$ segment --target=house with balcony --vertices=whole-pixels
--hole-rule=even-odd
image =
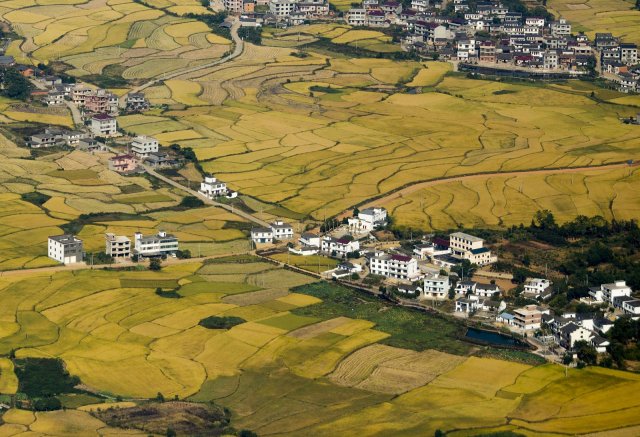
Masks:
[[[632,292],[631,288],[626,283],[624,280],[618,280],[613,283],[607,284],[603,284],[598,287],[594,287],[590,288],[589,295],[594,303],[606,303],[612,306],[614,305],[614,299],[622,297],[630,297]]]
[[[137,168],[137,162],[136,158],[132,155],[126,154],[121,155],[117,155],[108,159],[108,166],[109,170],[115,171],[119,173],[127,173],[135,171]]]
[[[128,237],[124,236],[119,236],[112,233],[105,233],[105,253],[110,256],[117,259],[129,258],[131,255],[131,241]]]
[[[417,260],[409,256],[398,254],[392,254],[379,251],[373,254],[369,259],[369,269],[371,274],[377,275],[400,280],[409,281],[415,281],[420,277],[421,273],[418,266]]]
[[[281,220],[277,220],[270,224],[273,235],[273,238],[277,240],[287,240],[292,239],[294,235],[293,228],[290,224],[286,223]]]
[[[484,246],[484,239],[460,232],[456,232],[451,234],[450,233],[449,246],[451,250],[451,256],[461,261],[466,259],[473,264],[481,266],[487,265],[497,261],[497,257],[493,256],[490,250]]]
[[[333,254],[334,252],[336,257],[345,257],[347,254],[355,252],[360,249],[360,245],[358,241],[349,236],[345,236],[338,238],[333,237],[329,236],[324,236],[321,241],[321,251],[328,254]]]
[[[95,136],[108,137],[113,136],[117,134],[117,123],[116,118],[107,114],[103,113],[92,116],[89,127],[91,131]]]
[[[273,243],[274,236],[272,228],[266,227],[255,227],[251,229],[251,239],[253,243],[258,244],[269,244]]]
[[[179,242],[178,238],[161,230],[155,235],[145,237],[142,233],[136,231],[134,238],[134,253],[141,257],[157,257],[175,254],[179,249]]]
[[[228,189],[226,183],[220,181],[212,175],[207,175],[204,179],[200,186],[199,193],[204,196],[210,199],[226,195],[228,193]]]
[[[152,153],[156,153],[159,149],[159,145],[158,140],[152,137],[148,136],[141,135],[135,137],[130,144],[130,149],[132,154],[139,158],[146,158]]]

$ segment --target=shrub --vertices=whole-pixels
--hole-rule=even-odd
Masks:
[[[204,319],[200,320],[199,325],[204,327],[208,329],[229,329],[235,326],[246,322],[246,320],[239,317],[230,316],[226,317],[211,316]]]

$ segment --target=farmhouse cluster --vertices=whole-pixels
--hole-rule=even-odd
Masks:
[[[133,257],[138,260],[161,257],[165,258],[169,256],[175,257],[179,249],[179,241],[177,237],[160,230],[157,234],[144,236],[141,232],[136,232],[133,239],[133,245],[130,238],[124,235],[117,235],[110,233],[105,233],[105,254],[116,260],[128,260]],[[48,237],[48,257],[63,264],[74,264],[88,261],[83,246],[83,241],[75,235],[65,234]]]

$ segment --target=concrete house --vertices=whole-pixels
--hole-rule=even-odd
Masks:
[[[541,325],[542,321],[542,312],[538,309],[536,305],[527,305],[527,306],[513,310],[512,313],[514,317],[513,321],[513,325],[525,331],[539,329]]]
[[[422,284],[422,297],[434,299],[447,299],[450,286],[449,277],[447,276],[436,273],[428,273],[423,277]]]
[[[154,257],[175,254],[179,249],[179,243],[178,238],[161,230],[155,235],[145,237],[142,233],[136,231],[134,238],[134,252],[141,257]]]
[[[137,166],[137,161],[134,156],[127,154],[119,155],[109,158],[108,165],[109,170],[115,171],[121,173],[126,173],[131,172],[136,170]]]
[[[141,135],[142,136],[136,136],[132,141],[130,145],[131,147],[131,152],[136,156],[140,158],[146,158],[151,153],[158,152],[159,146],[157,139],[153,138],[153,137]]]
[[[69,264],[78,263],[83,261],[83,244],[82,240],[73,235],[57,235],[57,236],[48,236],[48,257],[64,264]]]
[[[590,288],[589,295],[595,302],[605,302],[611,305],[614,305],[614,299],[620,297],[629,297],[632,292],[631,288],[627,285],[625,280],[619,280],[609,284],[603,284],[599,287],[594,287]]]
[[[497,257],[493,256],[490,250],[484,247],[484,240],[480,238],[461,232],[457,232],[450,235],[450,242],[451,256],[457,259],[462,260],[467,259],[473,264],[481,266],[487,265],[497,261]]]
[[[552,284],[548,279],[537,278],[533,278],[526,281],[524,285],[524,293],[527,297],[531,297],[535,298],[546,295]]]
[[[129,258],[131,255],[131,241],[128,237],[124,236],[118,236],[112,233],[105,233],[105,253],[115,258]]]
[[[202,184],[201,182],[199,193],[208,198],[213,199],[227,194],[228,190],[226,183],[220,181],[212,175],[206,175]]]
[[[350,253],[360,250],[360,245],[358,241],[345,237],[337,238],[326,236],[321,240],[321,250],[326,253],[331,253],[335,252],[337,256],[341,257],[345,256]]]
[[[287,240],[293,238],[294,233],[293,228],[290,224],[286,223],[281,220],[277,220],[271,224],[271,229],[273,233],[273,238],[279,240]]]
[[[91,131],[95,136],[108,137],[117,134],[117,123],[116,118],[110,115],[102,113],[92,116],[90,126],[89,126]]]
[[[369,260],[369,267],[371,274],[378,275],[401,280],[410,281],[416,280],[420,276],[420,272],[417,261],[411,257],[405,255],[395,254],[389,254],[382,252],[377,252]]]
[[[251,229],[251,240],[256,244],[269,244],[273,243],[273,231],[271,228],[263,227],[256,227]]]

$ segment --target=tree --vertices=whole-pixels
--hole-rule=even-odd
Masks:
[[[193,256],[192,255],[189,249],[185,250],[180,250],[176,251],[176,257],[179,259],[189,259]]]
[[[29,97],[32,87],[29,81],[24,77],[14,68],[2,68],[0,71],[0,95],[14,99],[25,100]]]
[[[175,430],[171,428],[167,428],[166,433],[166,437],[176,437],[177,435]]]
[[[156,398],[157,401],[160,402],[165,402],[165,398],[163,394],[160,392],[158,392]]]
[[[557,228],[557,225],[555,221],[555,218],[552,213],[548,210],[538,210],[535,214],[533,221],[534,227],[547,230],[552,230]]]
[[[579,360],[587,364],[594,365],[597,363],[597,352],[595,348],[584,340],[581,340],[574,343],[574,349],[576,352]]]
[[[194,196],[187,196],[182,199],[182,200],[180,204],[181,207],[194,208],[196,208],[204,206],[204,201]]]
[[[150,261],[149,266],[149,270],[154,271],[160,271],[162,268],[161,260],[158,258],[152,258]]]

